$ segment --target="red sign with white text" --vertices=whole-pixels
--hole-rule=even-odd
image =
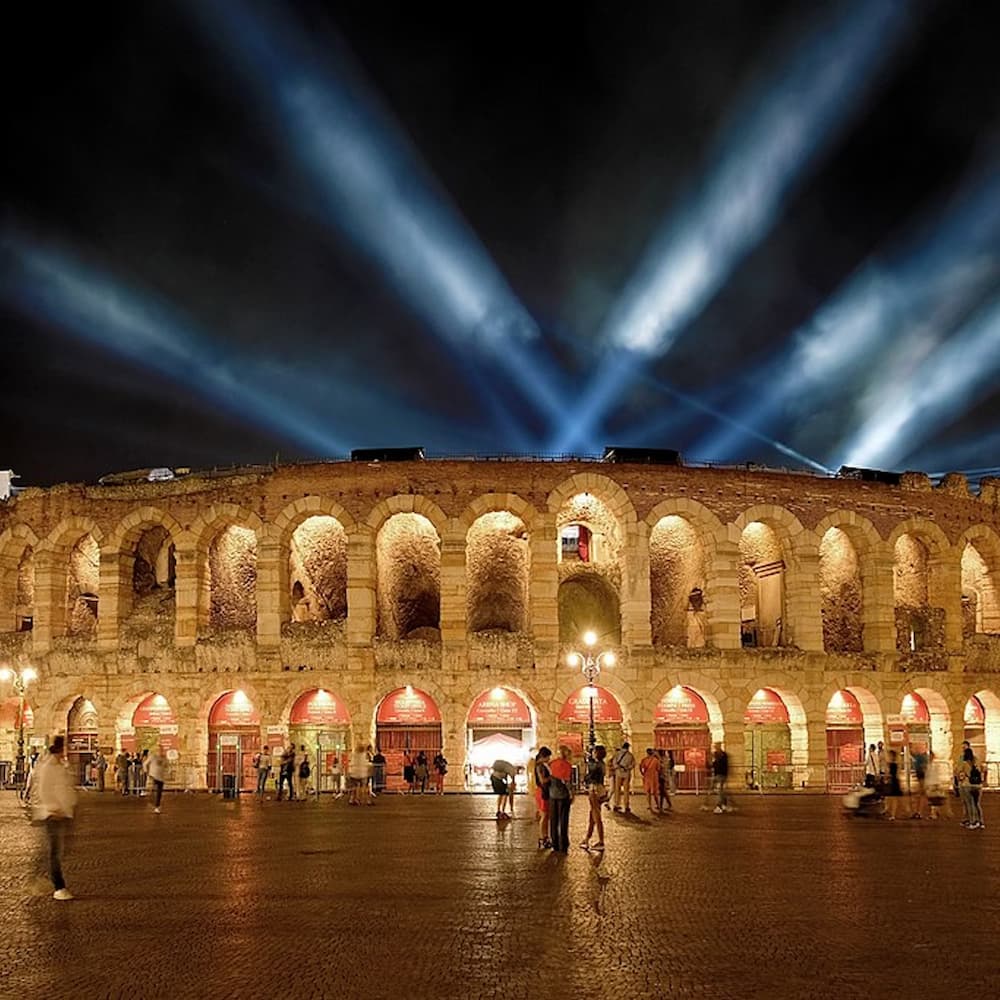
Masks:
[[[777,693],[769,689],[760,689],[752,698],[744,714],[744,723],[749,724],[760,724],[789,723],[788,711],[783,701]]]
[[[900,714],[903,721],[908,724],[915,723],[930,723],[929,711],[926,702],[923,697],[915,693],[908,693],[903,697]]]
[[[589,724],[590,714],[590,695],[593,691],[594,719],[596,724],[621,723],[623,719],[621,708],[615,696],[604,688],[584,686],[576,691],[566,700],[559,716],[559,721]]]
[[[425,693],[413,688],[400,688],[386,696],[378,707],[377,724],[388,724],[413,725],[440,723],[441,719],[440,711],[431,697]]]
[[[132,727],[155,727],[176,725],[177,721],[173,711],[166,699],[162,695],[154,694],[144,699],[135,710],[132,721]]]
[[[966,703],[964,711],[964,726],[976,727],[985,726],[985,711],[981,701],[978,697],[972,695]]]
[[[654,714],[654,723],[659,724],[684,725],[699,725],[708,723],[707,707],[703,698],[690,688],[677,686],[665,693],[657,705]]]
[[[344,703],[324,689],[314,689],[299,696],[293,705],[290,716],[290,725],[325,726],[350,726],[350,716]]]
[[[526,728],[531,726],[531,716],[529,708],[523,699],[512,690],[505,688],[495,688],[481,694],[473,704],[468,717],[468,726],[491,726],[499,728]]]
[[[861,706],[856,696],[848,690],[838,690],[831,698],[826,711],[826,722],[828,726],[850,726],[855,727],[862,726],[864,721]]]
[[[209,718],[209,725],[213,727],[231,728],[252,727],[260,727],[260,716],[253,704],[243,691],[238,690],[229,692],[218,699],[213,706]]]

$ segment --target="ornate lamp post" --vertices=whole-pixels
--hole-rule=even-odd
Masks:
[[[567,664],[572,667],[580,667],[588,685],[589,691],[589,735],[587,757],[592,758],[596,744],[595,723],[594,714],[595,682],[599,675],[603,666],[612,667],[615,662],[615,654],[608,650],[595,655],[591,652],[597,641],[597,635],[592,631],[587,631],[583,636],[583,641],[587,649],[585,654],[574,651],[570,651],[567,655]]]
[[[0,669],[0,680],[11,682],[14,693],[19,697],[18,728],[18,741],[14,780],[17,787],[23,788],[25,781],[24,728],[25,693],[27,684],[37,679],[37,672],[31,666],[24,666],[17,670],[7,667]]]

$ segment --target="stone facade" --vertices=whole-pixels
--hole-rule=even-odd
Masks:
[[[333,692],[349,709],[354,739],[371,740],[378,703],[392,690],[411,684],[433,697],[440,710],[451,785],[461,785],[469,707],[481,692],[500,686],[519,692],[534,711],[537,741],[556,741],[560,708],[583,681],[564,659],[583,626],[594,627],[618,657],[599,682],[618,699],[634,745],[652,745],[656,704],[676,684],[697,691],[707,704],[713,738],[725,738],[736,771],[744,764],[744,711],[758,688],[775,691],[788,709],[795,787],[826,787],[826,706],[836,690],[851,689],[864,710],[866,737],[882,734],[907,693],[920,693],[929,708],[935,749],[951,754],[962,737],[964,706],[976,694],[985,708],[988,756],[1000,760],[1000,487],[988,479],[973,496],[962,477],[950,476],[936,489],[925,476],[907,473],[900,486],[777,471],[562,462],[448,460],[398,463],[321,463],[192,475],[163,483],[30,489],[0,505],[0,662],[31,663],[40,678],[29,690],[37,735],[66,731],[68,710],[81,695],[95,707],[101,746],[116,747],[142,698],[163,694],[177,716],[180,762],[204,774],[210,708],[226,692],[242,689],[260,713],[263,735],[286,724],[297,696],[316,687]]]

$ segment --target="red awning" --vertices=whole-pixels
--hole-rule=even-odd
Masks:
[[[903,697],[900,714],[904,723],[909,724],[926,724],[931,721],[927,704],[923,697],[915,692],[910,692]]]
[[[828,726],[863,726],[864,721],[862,709],[856,696],[850,691],[842,689],[834,693],[828,705],[826,713],[826,722]]]
[[[441,722],[441,716],[439,710],[434,701],[429,695],[412,687],[398,688],[385,697],[379,706],[376,720],[378,724],[399,725],[423,725]]]
[[[165,697],[159,694],[150,694],[137,707],[133,715],[132,723],[133,727],[156,727],[177,725],[176,718],[172,709]]]
[[[213,706],[209,718],[209,726],[216,727],[231,727],[235,728],[260,726],[260,716],[254,705],[243,691],[237,690],[228,692],[219,698]]]
[[[497,687],[481,694],[472,705],[468,718],[468,725],[475,727],[517,728],[527,728],[531,726],[531,714],[527,704],[517,693],[507,688]]]
[[[658,703],[654,712],[654,723],[659,724],[684,725],[700,725],[708,723],[708,713],[705,701],[697,692],[690,688],[678,685],[665,693]]]
[[[564,704],[559,716],[559,722],[568,722],[589,723],[590,693],[594,692],[594,720],[596,724],[619,723],[623,722],[623,714],[619,703],[613,694],[605,688],[584,686],[571,694]]]
[[[345,704],[331,693],[323,689],[313,689],[302,694],[297,698],[292,708],[289,721],[289,725],[336,726],[350,726],[351,719]]]
[[[779,695],[771,689],[760,689],[755,694],[748,705],[744,715],[744,724],[760,724],[789,723],[789,716],[787,707]]]

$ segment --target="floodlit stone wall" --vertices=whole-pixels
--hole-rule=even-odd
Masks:
[[[461,782],[468,708],[480,693],[505,685],[520,693],[537,715],[536,739],[552,742],[560,735],[559,709],[583,679],[564,659],[589,627],[618,655],[599,682],[621,703],[626,731],[640,746],[653,742],[656,703],[675,685],[691,686],[708,704],[713,733],[726,738],[736,774],[743,762],[743,711],[759,687],[778,692],[795,723],[791,765],[795,786],[825,787],[825,707],[839,688],[858,692],[867,731],[882,732],[907,692],[921,693],[930,705],[937,748],[950,752],[962,738],[964,702],[981,696],[992,732],[1000,733],[1000,486],[987,479],[976,496],[953,477],[936,489],[925,476],[907,473],[900,487],[776,471],[616,465],[594,462],[430,461],[394,464],[324,463],[193,475],[168,482],[31,489],[0,505],[0,659],[33,664],[40,677],[29,693],[40,734],[64,731],[70,706],[82,696],[92,703],[103,745],[118,745],[135,705],[148,693],[162,693],[177,714],[180,767],[204,786],[209,708],[225,691],[243,690],[262,714],[262,735],[276,736],[298,694],[323,686],[345,702],[355,734],[371,740],[377,703],[393,689],[410,684],[431,696],[441,711],[450,782]],[[744,610],[762,594],[781,608],[781,645],[745,647]],[[562,558],[561,529],[576,522],[593,531],[593,559]],[[765,592],[753,569],[780,561],[781,589]],[[27,614],[33,630],[18,633],[18,619]]]

